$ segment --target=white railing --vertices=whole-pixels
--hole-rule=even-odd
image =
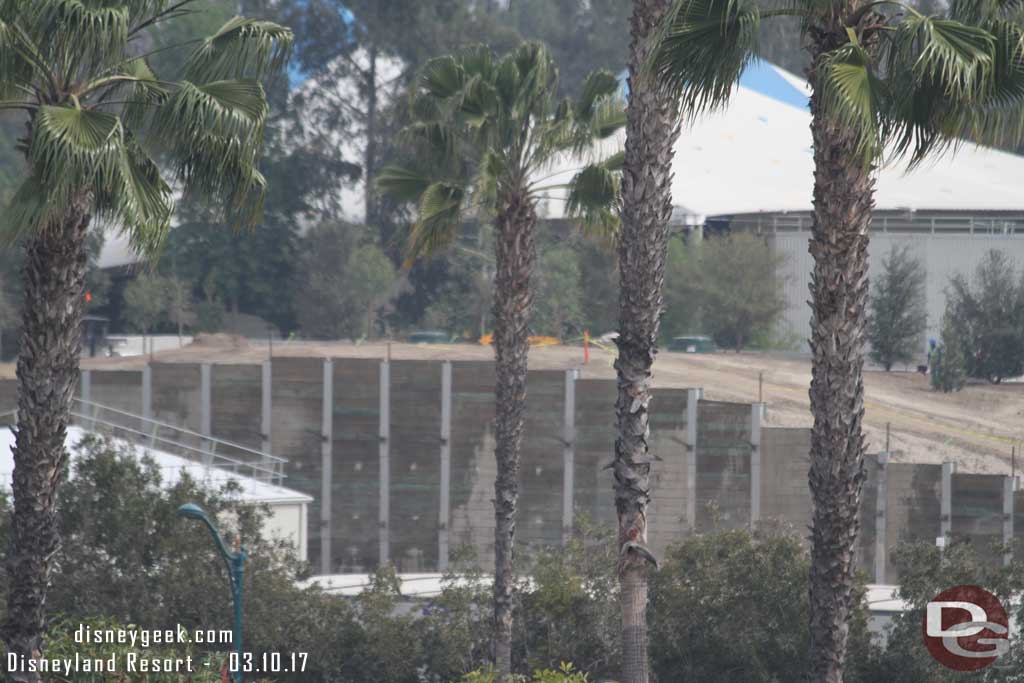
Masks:
[[[71,412],[71,423],[86,430],[120,438],[138,446],[151,448],[177,455],[204,465],[280,486],[286,476],[284,470],[287,460],[246,446],[103,405],[74,398]],[[11,425],[16,424],[17,410],[0,413],[0,424]]]

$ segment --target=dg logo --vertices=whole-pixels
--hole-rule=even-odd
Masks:
[[[943,591],[927,604],[923,626],[924,642],[931,655],[944,666],[957,671],[974,671],[987,667],[1009,651],[1009,621],[1007,613],[997,597],[981,587],[970,585],[960,585]]]

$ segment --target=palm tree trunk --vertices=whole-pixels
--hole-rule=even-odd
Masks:
[[[818,94],[811,101],[815,170],[812,232],[809,249],[815,261],[811,280],[812,308],[810,345],[813,356],[810,401],[813,419],[809,481],[814,507],[811,532],[810,613],[810,680],[819,683],[842,683],[852,600],[854,546],[859,529],[859,508],[865,476],[863,422],[864,408],[863,364],[868,290],[867,253],[874,187],[871,167],[865,163],[850,132],[831,122],[823,111]],[[826,38],[820,37],[815,56],[829,48]],[[841,24],[832,35],[840,36]]]
[[[83,199],[69,210],[63,222],[53,224],[30,240],[24,269],[25,291],[21,344],[17,365],[18,395],[18,416],[14,450],[15,467],[13,477],[14,508],[7,568],[9,579],[6,620],[2,633],[10,651],[20,656],[39,657],[43,648],[45,600],[53,558],[59,546],[56,512],[57,494],[68,456],[64,445],[72,399],[78,379],[86,262],[85,237],[90,218]],[[39,675],[12,673],[12,681],[36,683]]]
[[[495,454],[497,465],[495,500],[494,658],[499,681],[504,681],[511,673],[511,651],[513,616],[514,542],[516,510],[519,488],[519,464],[525,412],[528,351],[528,317],[532,302],[530,280],[535,260],[534,230],[537,218],[534,206],[525,192],[500,198],[495,244],[496,264],[494,296],[494,342],[496,357],[496,381]]]
[[[638,77],[648,51],[647,40],[670,4],[668,0],[634,0],[631,24],[630,89],[622,199],[622,232],[619,248],[620,296],[618,355],[615,365],[618,376],[618,395],[615,408],[617,425],[613,471],[620,546],[626,550],[628,542],[645,546],[647,539],[647,506],[650,500],[650,469],[648,407],[658,328],[663,307],[662,293],[671,207],[671,171],[674,145],[680,131],[674,103]],[[620,596],[622,613],[623,683],[647,683],[649,677],[646,618],[648,564],[639,553],[624,552],[619,564]]]

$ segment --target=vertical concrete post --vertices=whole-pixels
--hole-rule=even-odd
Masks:
[[[575,420],[575,385],[578,374],[577,369],[566,370],[565,377],[563,431],[563,493],[562,497],[563,543],[568,543],[571,537],[573,529],[574,505],[574,464],[576,433]]]
[[[874,579],[875,583],[886,584],[887,548],[887,540],[886,536],[887,524],[887,467],[890,455],[888,452],[881,452],[878,457],[877,491],[875,517],[875,530]]]
[[[952,525],[952,477],[956,472],[956,463],[952,462],[946,462],[942,464],[941,495],[941,506],[940,510],[941,514],[940,536],[944,539],[951,533]]]
[[[152,400],[152,369],[148,362],[142,370],[142,417],[149,420],[153,419]]]
[[[750,464],[750,526],[753,531],[761,519],[761,511],[762,451],[761,447],[762,427],[765,403],[752,403],[751,408],[751,436],[750,441],[751,445]]]
[[[443,572],[448,569],[449,561],[450,494],[450,484],[451,474],[450,470],[452,403],[452,365],[451,361],[444,361],[441,366],[442,375],[441,394],[440,457],[440,484],[438,554],[438,569]]]
[[[86,369],[81,371],[80,376],[80,399],[82,402],[87,404],[91,402],[91,382],[92,374],[91,370]]]
[[[202,363],[200,366],[200,432],[205,436],[212,436],[212,367],[210,363]]]
[[[697,444],[698,410],[699,402],[702,398],[704,391],[700,388],[692,388],[687,390],[686,451],[686,486],[687,524],[691,532],[696,532],[697,504]]]
[[[390,433],[390,366],[388,360],[380,362],[379,389],[379,504],[379,564],[386,564],[389,560],[390,466],[389,439]]]
[[[333,474],[333,359],[325,358],[323,365],[321,440],[321,488],[320,529],[321,553],[320,560],[321,574],[332,574],[332,496]]]
[[[272,425],[272,361],[267,360],[262,362],[261,369],[261,451],[266,454],[270,453],[272,449],[271,433]]]
[[[1003,481],[1003,543],[1008,549],[1003,558],[1004,565],[1011,565],[1013,558],[1013,552],[1012,545],[1014,541],[1014,490],[1015,486],[1014,477],[1005,477]]]

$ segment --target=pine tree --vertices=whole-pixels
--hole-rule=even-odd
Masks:
[[[934,353],[931,371],[932,383],[933,388],[947,393],[960,390],[964,386],[966,377],[966,368],[962,337],[948,312],[943,318],[940,344]]]
[[[895,363],[909,363],[918,354],[927,324],[927,315],[925,307],[925,270],[922,262],[911,254],[908,245],[899,246],[893,245],[887,258],[883,260],[880,275],[876,278],[871,300],[868,327],[868,339],[871,346],[870,357],[889,371]]]

